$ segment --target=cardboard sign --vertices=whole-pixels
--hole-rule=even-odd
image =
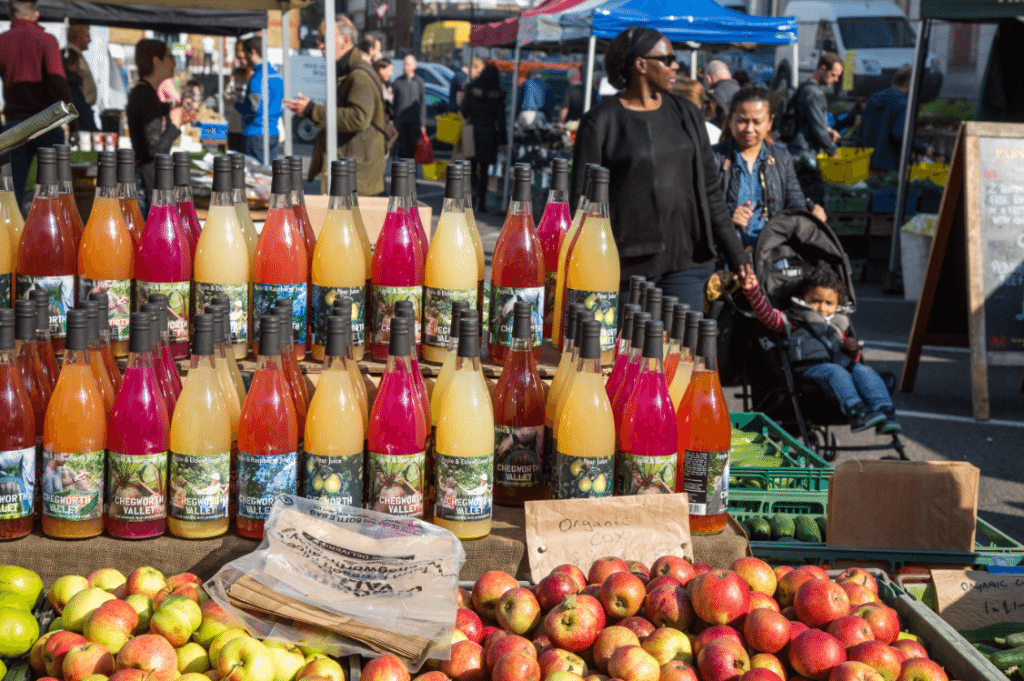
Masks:
[[[932,569],[931,573],[935,586],[939,615],[957,630],[972,629],[995,623],[1024,621],[1024,575],[999,574],[982,571],[948,570]]]
[[[638,560],[650,565],[657,557],[670,554],[693,558],[693,549],[689,530],[688,501],[686,493],[674,494],[526,502],[525,509],[527,551],[533,582],[537,583],[558,565],[569,563],[585,568],[598,558],[612,556]]]

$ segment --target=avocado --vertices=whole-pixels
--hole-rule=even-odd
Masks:
[[[815,520],[810,515],[797,515],[794,520],[795,528],[795,536],[798,540],[806,542],[821,543],[822,540],[821,533]]]
[[[757,516],[747,519],[747,525],[749,532],[749,539],[756,541],[766,541],[771,540],[772,536],[771,527],[768,521],[764,518]]]
[[[816,520],[821,537],[821,541],[825,542],[826,538],[826,534],[827,520],[825,516],[817,516]]]
[[[795,538],[796,528],[793,518],[777,512],[770,520],[770,524],[772,539],[777,540],[784,537]]]

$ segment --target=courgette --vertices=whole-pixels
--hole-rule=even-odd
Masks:
[[[977,650],[987,657],[988,656],[994,653],[1000,652],[1001,649],[987,644],[981,643],[975,643],[971,645]]]
[[[1002,671],[1024,664],[1024,646],[1017,647],[992,653],[988,657],[995,667]]]
[[[998,645],[1004,648],[1012,648],[1024,646],[1024,633],[1017,633],[1013,634],[1010,634],[1004,637],[995,637],[994,642]]]
[[[975,629],[967,630],[963,630],[959,632],[969,643],[993,643],[997,637],[1003,638],[1015,634],[1024,633],[1024,623],[996,623]]]

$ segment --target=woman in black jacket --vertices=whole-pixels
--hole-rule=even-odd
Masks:
[[[657,30],[630,26],[610,43],[604,59],[609,81],[622,92],[605,98],[583,116],[577,133],[573,163],[572,206],[582,192],[584,164],[597,163],[610,169],[610,218],[620,258],[621,289],[626,291],[631,275],[643,275],[664,291],[697,310],[702,308],[704,283],[713,271],[720,250],[733,271],[743,276],[750,269],[749,260],[738,238],[725,205],[702,114],[696,106],[670,92],[678,68],[670,42]]]
[[[489,165],[496,163],[499,141],[506,138],[504,125],[505,101],[505,92],[500,86],[500,77],[497,67],[493,64],[487,64],[478,77],[468,83],[461,108],[463,115],[473,127],[474,156],[472,158],[472,180],[476,197],[475,210],[482,211],[486,210],[487,173]]]
[[[785,209],[811,210],[822,222],[828,219],[820,205],[809,206],[798,180],[791,157],[785,146],[772,143],[767,139],[773,123],[769,94],[764,88],[748,88],[739,90],[732,100],[728,115],[728,137],[712,147],[723,193],[734,224],[746,245],[753,246],[767,221]]]

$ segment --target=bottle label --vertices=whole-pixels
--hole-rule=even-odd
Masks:
[[[259,326],[262,315],[273,306],[276,299],[287,299],[292,301],[292,319],[293,341],[296,345],[306,344],[307,337],[307,284],[270,284],[253,282],[253,291],[252,301],[253,311],[253,331],[254,339],[258,344],[260,335]]]
[[[397,516],[420,517],[423,513],[423,500],[425,464],[425,451],[412,454],[398,455],[390,455],[369,451],[369,492],[368,499],[371,510]]]
[[[489,313],[489,343],[504,347],[511,347],[514,316],[514,302],[526,301],[531,303],[531,313],[534,339],[533,346],[540,346],[543,329],[543,318],[545,287],[509,288],[492,286]]]
[[[543,320],[545,327],[551,328],[553,324],[554,318],[555,294],[557,277],[557,271],[545,271],[544,313]]]
[[[435,508],[435,519],[468,522],[490,519],[492,512],[494,456],[472,457],[451,456],[438,453],[436,462],[437,480],[437,498]]]
[[[100,518],[103,512],[104,500],[103,486],[105,463],[105,451],[79,453],[55,452],[43,448],[43,512],[46,517],[60,520],[81,521]]]
[[[726,512],[728,498],[729,450],[714,452],[698,452],[686,450],[684,461],[683,481],[681,491],[688,493],[689,513],[693,515],[717,515]]]
[[[327,320],[335,300],[345,297],[352,299],[352,345],[357,346],[365,345],[365,286],[351,287],[325,287],[313,284],[311,290],[314,339],[314,344],[325,347],[327,343]]]
[[[467,302],[471,308],[475,309],[477,293],[477,289],[445,289],[424,287],[423,310],[423,345],[432,347],[445,349],[448,345],[452,322],[452,304],[457,301]]]
[[[213,296],[223,296],[229,299],[228,307],[230,338],[230,344],[246,343],[248,339],[249,297],[248,284],[225,284],[200,282],[195,282],[196,312],[202,312],[207,304],[211,304]]]
[[[614,480],[614,459],[610,457],[577,457],[558,452],[555,463],[555,477],[553,491],[557,491],[557,498],[561,499],[606,497],[612,495],[612,487]]]
[[[2,275],[0,278],[0,306],[7,307],[11,307],[12,281],[12,277],[9,275]]]
[[[544,484],[548,485],[552,490],[556,490],[555,471],[555,463],[557,456],[557,441],[555,437],[555,430],[553,427],[545,426],[545,430],[544,455],[542,461],[542,474]]]
[[[395,312],[395,304],[400,300],[408,300],[413,303],[416,320],[422,320],[422,300],[423,288],[419,286],[384,286],[374,285],[372,289],[372,316],[371,323],[372,335],[371,342],[377,345],[389,346],[390,338],[390,324]],[[418,321],[414,324],[415,332],[415,340],[417,344],[421,342],[421,326]]]
[[[66,311],[75,307],[74,275],[54,276],[31,276],[18,273],[17,278],[17,299],[27,299],[31,290],[40,289],[46,291],[49,297],[49,317],[51,338],[64,338],[66,334]]]
[[[675,453],[664,456],[643,456],[625,452],[623,459],[624,494],[629,495],[652,494],[668,494],[675,493],[677,464],[677,457]]]
[[[263,456],[239,452],[237,464],[238,496],[238,518],[261,521],[267,518],[274,500],[280,495],[295,495],[297,491],[297,464],[299,456],[297,451],[281,455]]]
[[[32,515],[34,507],[36,476],[36,450],[34,446],[22,449],[0,452],[0,520],[12,520]]]
[[[108,459],[107,495],[108,501],[108,516],[112,519],[120,521],[147,521],[158,520],[166,517],[165,506],[167,479],[167,452],[142,455],[128,455],[110,451]]]
[[[100,280],[81,277],[78,280],[78,298],[79,304],[89,299],[89,294],[95,292],[102,292],[108,295],[108,322],[110,327],[110,341],[126,341],[129,337],[129,319],[131,300],[131,280]]]
[[[169,517],[176,520],[189,521],[203,521],[222,520],[228,517],[229,490],[231,474],[231,452],[200,456],[180,454],[172,451],[169,457],[169,476],[170,496]]]
[[[543,452],[545,444],[545,429],[543,425],[518,427],[495,424],[494,463],[495,484],[505,487],[530,487],[543,484]]]
[[[601,323],[600,348],[603,352],[616,348],[617,324],[618,291],[611,292],[601,291],[590,291],[567,288],[565,297],[566,305],[574,303],[581,303],[586,310],[593,314],[594,319]]]
[[[169,342],[172,344],[189,342],[189,316],[190,282],[149,282],[137,279],[136,286],[136,299],[139,305],[146,303],[149,295],[154,294],[163,294],[167,296],[168,302],[168,320]]]
[[[305,466],[304,497],[325,503],[330,507],[345,506],[362,507],[363,453],[360,451],[348,456],[320,456],[307,453]]]

